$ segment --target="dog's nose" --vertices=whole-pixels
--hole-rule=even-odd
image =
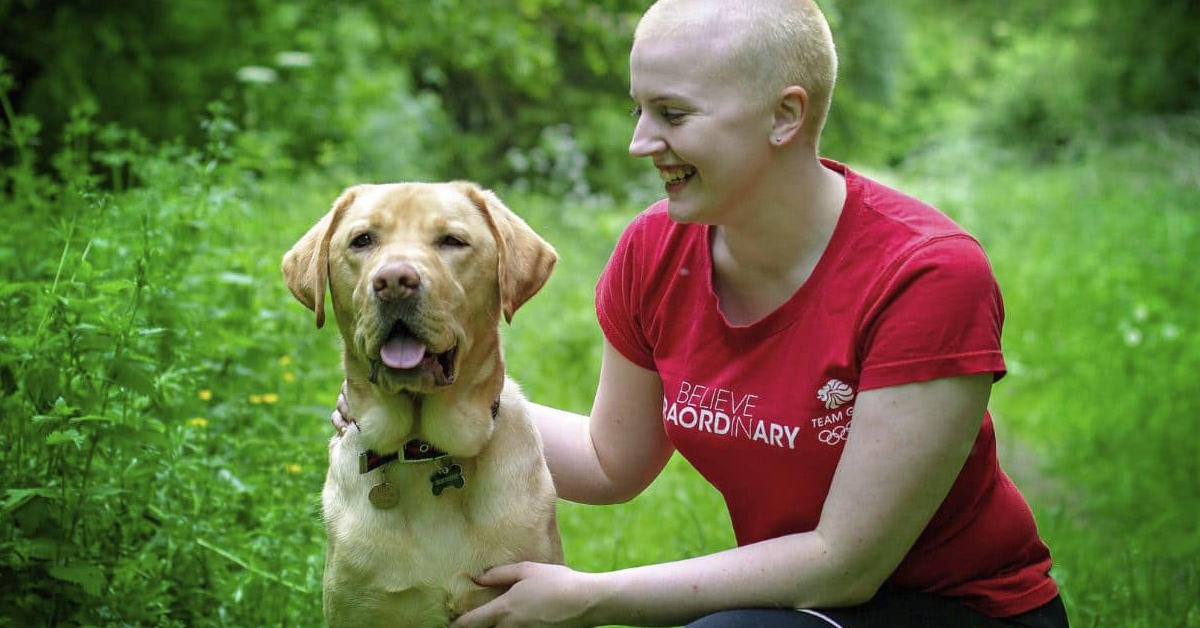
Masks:
[[[373,287],[377,296],[384,301],[410,298],[416,292],[420,285],[420,276],[415,267],[407,262],[398,261],[387,263],[378,269],[373,278]]]

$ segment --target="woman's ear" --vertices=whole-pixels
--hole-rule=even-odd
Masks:
[[[802,87],[793,85],[786,88],[781,92],[774,109],[771,139],[772,144],[779,146],[789,143],[804,130],[809,110],[809,97],[807,91]]]

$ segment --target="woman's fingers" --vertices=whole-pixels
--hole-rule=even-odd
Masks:
[[[331,416],[331,423],[339,435],[343,434],[351,425],[358,429],[357,423],[350,411],[347,400],[347,385],[345,380],[336,401],[336,407]]]

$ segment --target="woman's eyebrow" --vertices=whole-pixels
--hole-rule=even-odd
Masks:
[[[684,95],[672,92],[665,93],[653,96],[648,99],[647,103],[652,104],[664,101],[674,101],[687,100]],[[631,92],[630,97],[635,101],[637,101],[637,96]]]

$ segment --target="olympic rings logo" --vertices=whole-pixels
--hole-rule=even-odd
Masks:
[[[848,423],[845,425],[840,425],[833,428],[821,431],[818,435],[818,440],[827,445],[836,445],[847,440],[849,431],[850,424]]]

